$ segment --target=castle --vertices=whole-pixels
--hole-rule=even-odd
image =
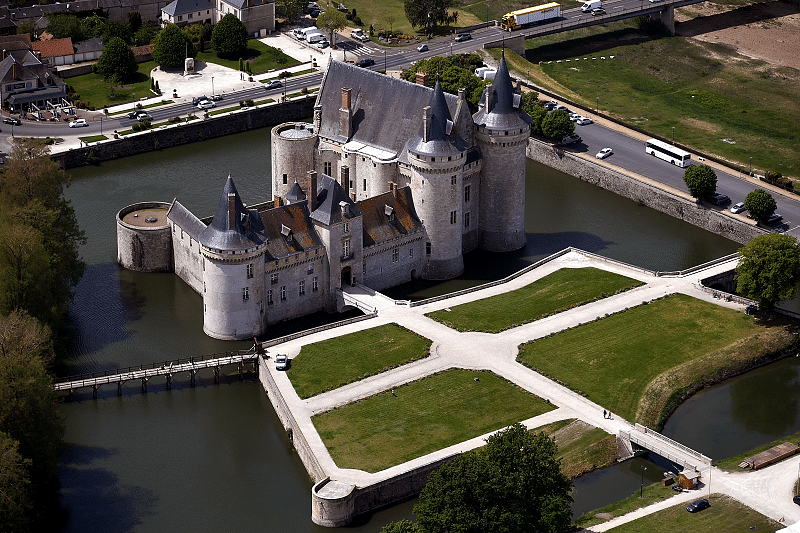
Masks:
[[[158,202],[134,204],[118,212],[118,260],[124,267],[144,271],[172,270],[203,297],[204,332],[215,338],[234,340],[251,338],[264,332],[268,325],[323,310],[331,312],[343,310],[342,287],[359,283],[378,291],[416,278],[449,280],[463,272],[463,254],[476,249],[500,252],[524,247],[525,151],[531,120],[520,108],[520,95],[515,92],[503,57],[492,85],[485,87],[477,113],[470,115],[464,89],[456,96],[445,94],[438,81],[433,89],[332,60],[323,80],[314,108],[313,123],[284,123],[272,129],[272,201],[249,208],[244,206],[229,175],[213,219],[207,225],[176,200],[169,204]]]

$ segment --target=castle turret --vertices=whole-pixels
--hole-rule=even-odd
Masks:
[[[257,212],[246,210],[229,175],[212,222],[198,237],[202,262],[204,321],[204,332],[212,337],[227,340],[248,339],[263,332],[267,324],[264,306],[264,255],[266,244],[263,225]]]
[[[422,111],[420,132],[406,143],[411,171],[411,186],[416,212],[426,229],[427,238],[425,248],[427,261],[421,276],[426,279],[448,279],[460,275],[463,270],[462,241],[463,212],[461,198],[463,183],[463,170],[467,145],[453,130],[453,122],[440,84],[438,80],[429,103]]]
[[[516,250],[526,245],[524,218],[525,214],[525,187],[526,145],[529,135],[531,118],[520,108],[521,96],[514,92],[510,76],[503,56],[491,86],[486,87],[479,104],[479,111],[472,116],[476,126],[475,137],[483,158],[480,197],[480,247],[485,250],[498,252]]]
[[[272,195],[285,200],[296,181],[303,183],[307,172],[315,169],[315,147],[317,140],[317,132],[311,124],[301,123],[285,123],[272,128]]]

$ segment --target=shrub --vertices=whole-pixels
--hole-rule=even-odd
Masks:
[[[135,132],[137,132],[141,131],[141,124],[137,122],[133,124],[131,129]]]
[[[363,26],[363,22],[361,18],[356,16],[353,17],[353,22],[354,24],[359,26]]]
[[[251,99],[247,99],[245,102],[245,104],[249,107],[253,106],[254,104],[253,100]]]

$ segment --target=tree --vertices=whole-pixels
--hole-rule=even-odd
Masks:
[[[331,46],[335,46],[334,34],[335,32],[343,29],[347,24],[347,19],[343,13],[331,7],[319,15],[317,19],[317,26],[322,29],[327,30],[329,34],[329,40]]]
[[[692,165],[685,170],[683,179],[687,186],[690,194],[695,198],[700,199],[708,199],[716,192],[717,177],[713,169],[707,165]]]
[[[34,22],[30,21],[22,23],[18,28],[16,33],[19,35],[28,35],[31,41],[35,41],[37,38],[37,28]]]
[[[432,73],[438,72],[443,91],[452,94],[457,94],[460,87],[465,89],[468,102],[476,106],[480,100],[484,87],[491,84],[493,80],[482,80],[474,75],[474,69],[483,64],[481,58],[476,54],[467,54],[445,57],[436,56],[429,59],[418,61],[409,68],[401,73],[402,78],[414,83],[417,71]]]
[[[532,91],[522,93],[522,101],[521,108],[532,118],[531,132],[538,135],[542,133],[542,122],[545,116],[547,116],[547,111],[541,104],[538,99],[538,94]]]
[[[134,34],[142,27],[142,19],[141,14],[137,11],[130,11],[127,16],[127,22],[131,33]]]
[[[127,79],[138,71],[138,65],[131,49],[120,37],[114,37],[106,44],[102,53],[95,66],[95,71],[106,79],[116,77],[122,80]]]
[[[184,61],[186,57],[194,57],[197,51],[182,30],[173,24],[168,24],[158,36],[155,43],[152,54],[155,61],[161,66],[179,67],[184,65]]]
[[[133,37],[133,33],[127,23],[115,20],[110,20],[105,23],[101,36],[104,43],[109,43],[114,37],[118,37],[128,44],[132,43]]]
[[[426,28],[426,33],[431,33],[434,27],[441,25],[456,24],[459,12],[448,12],[447,9],[453,6],[453,0],[404,0],[404,5],[406,16],[412,26],[419,28]]]
[[[141,46],[146,45],[151,43],[158,33],[157,28],[148,22],[142,26],[135,32],[133,40],[135,46]]]
[[[757,221],[762,222],[767,221],[777,208],[776,202],[771,194],[762,189],[756,189],[748,194],[744,201],[744,208],[749,211],[750,216]]]
[[[747,297],[758,300],[763,310],[770,311],[778,301],[794,298],[800,276],[800,248],[796,239],[786,234],[772,233],[756,237],[740,249],[740,261],[736,268],[737,292]]]
[[[541,127],[542,134],[549,139],[560,141],[563,137],[574,132],[575,125],[570,119],[568,113],[563,110],[557,110],[548,114],[542,118]]]
[[[417,524],[403,522],[388,526],[383,531],[392,533],[497,532],[536,531],[565,532],[571,522],[572,484],[561,471],[560,460],[556,459],[557,447],[554,440],[542,433],[532,433],[519,423],[488,437],[486,447],[462,455],[432,473],[414,508]]]
[[[237,17],[232,14],[228,13],[213,28],[211,39],[211,45],[218,55],[223,55],[236,57],[244,53],[247,48],[247,31],[244,25]]]
[[[307,0],[281,0],[276,3],[276,15],[281,17],[290,22],[294,20],[304,13],[308,4]]]

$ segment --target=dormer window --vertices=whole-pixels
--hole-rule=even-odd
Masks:
[[[282,235],[285,239],[287,244],[291,244],[293,239],[292,236],[292,232],[291,228],[287,227],[286,225],[282,225],[281,232]]]
[[[384,210],[385,214],[388,218],[388,221],[391,223],[395,221],[395,219],[394,208],[388,205],[385,205],[385,209]]]

